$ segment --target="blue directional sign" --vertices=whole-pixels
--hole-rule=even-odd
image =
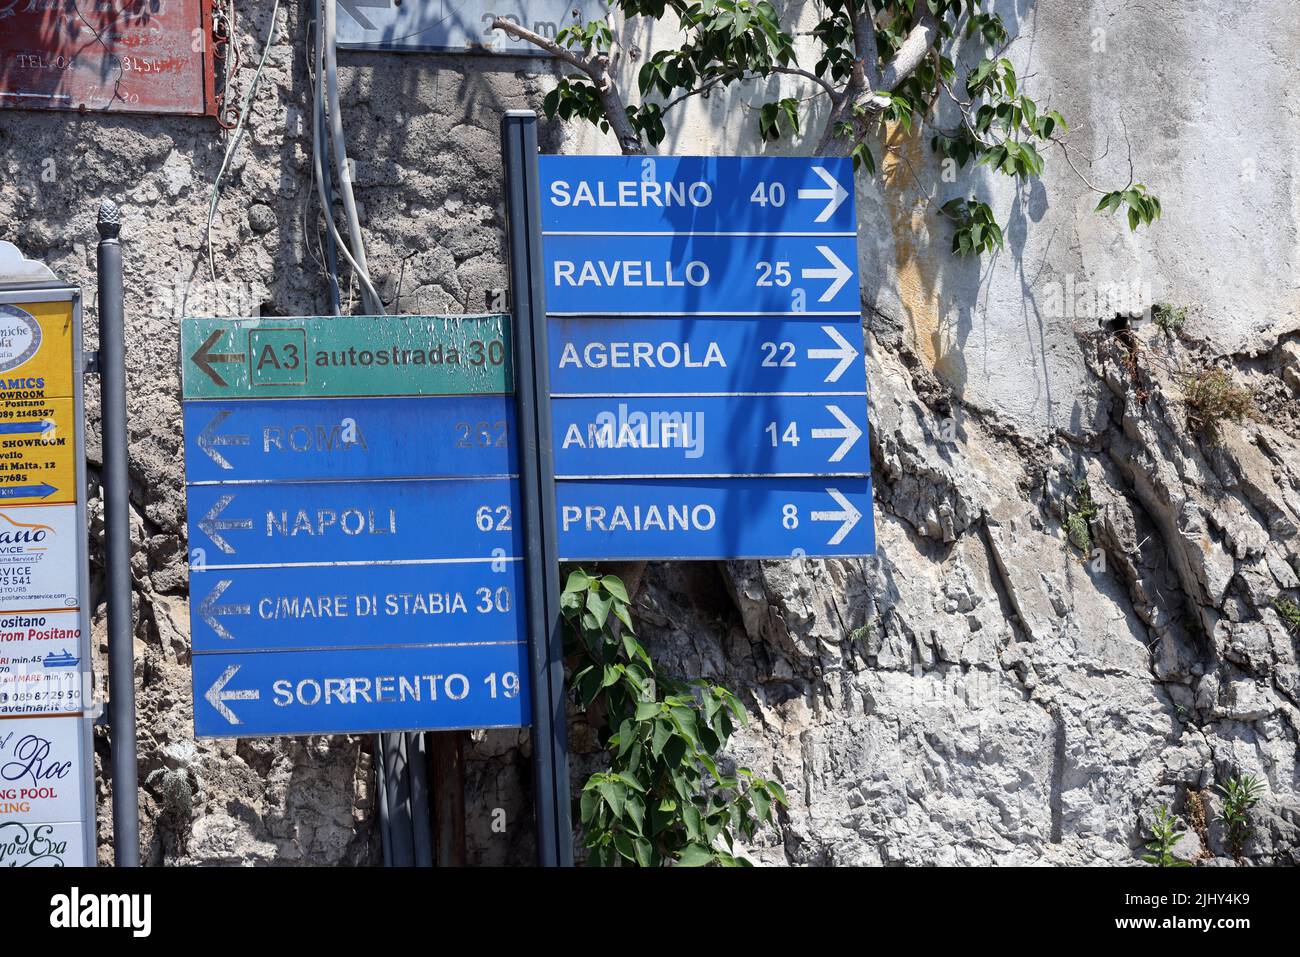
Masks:
[[[205,736],[293,735],[398,730],[515,727],[527,724],[529,712],[527,644],[505,637],[495,643],[467,644],[451,640],[419,646],[256,653],[196,654],[193,659],[196,735]]]
[[[326,565],[365,562],[409,562],[522,554],[517,523],[518,484],[506,478],[434,479],[395,481],[278,483],[190,485],[187,496],[191,524],[190,547],[207,552],[202,564],[272,565],[291,564]]]
[[[507,316],[472,317],[366,317],[247,320],[186,319],[182,332],[195,728],[206,736],[338,733],[527,725],[529,715],[523,573]]]
[[[851,160],[741,157],[542,157],[540,166],[544,272],[561,555],[571,559],[633,559],[860,556],[874,552],[867,409]]]
[[[860,315],[861,307],[856,277],[856,243],[854,237],[735,234],[632,235],[619,242],[593,242],[591,237],[560,233],[547,236],[544,251],[547,305],[550,314],[633,315],[685,314],[724,315],[787,315],[791,314]]]
[[[212,567],[191,571],[191,591],[195,601],[192,638],[194,652],[286,650],[309,648],[369,647],[427,643],[432,635],[453,634],[459,642],[480,643],[509,637],[525,641],[524,621],[515,608],[524,599],[523,562],[517,559],[492,558],[474,561],[422,562],[413,564],[236,568]]]
[[[799,318],[699,317],[604,318],[584,317],[551,318],[549,325],[552,395],[602,394],[864,393],[862,331],[858,317],[822,318],[815,322]]]
[[[752,234],[795,234],[856,236],[852,160],[845,158],[740,157],[542,156],[542,229],[548,234],[608,234],[624,236],[651,233],[685,234],[732,233],[749,230]]]
[[[685,395],[642,398],[600,397],[553,399],[552,410],[556,478],[585,478],[605,476],[766,475],[869,475],[870,465],[866,442],[866,407],[860,396],[854,401],[829,396],[755,395],[746,397]]]
[[[791,558],[833,555],[871,555],[875,549],[874,528],[870,515],[870,478],[818,479],[715,479],[566,481],[557,483],[561,559],[630,560],[652,556],[658,559]]]
[[[354,398],[287,401],[272,399],[189,402],[184,411],[188,479],[195,483],[237,480],[291,480],[319,478],[398,478],[443,475],[465,476],[510,474],[514,469],[514,402],[506,395],[466,395],[418,398]]]

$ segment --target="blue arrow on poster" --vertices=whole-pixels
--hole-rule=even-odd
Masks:
[[[513,474],[515,457],[511,442],[515,417],[513,397],[496,395],[280,400],[187,401],[184,409],[187,479],[193,483],[239,480],[276,480],[421,477],[430,475],[479,476]]]
[[[862,333],[858,318],[664,317],[640,318],[552,317],[548,324],[552,395],[611,394],[670,394],[801,393],[857,394],[865,392]]]
[[[357,648],[255,653],[199,654],[193,657],[196,735],[209,737],[373,732],[402,730],[513,727],[528,725],[530,712],[526,679],[528,665],[526,644],[508,635],[483,644],[452,641],[415,647]]]
[[[506,479],[427,479],[410,481],[321,482],[232,485],[192,485],[187,489],[191,549],[204,549],[199,567],[311,565],[335,565],[353,563],[431,563],[490,557],[511,557],[521,555],[517,483]]]
[[[866,407],[861,395],[849,401],[834,396],[754,395],[746,397],[677,395],[645,398],[593,397],[553,399],[552,405],[553,439],[556,478],[660,476],[870,476],[870,462],[866,439]]]
[[[557,483],[560,556],[566,560],[639,560],[830,557],[873,554],[876,541],[871,516],[871,480],[867,478],[735,478],[731,479],[656,479],[633,481],[566,481]]]

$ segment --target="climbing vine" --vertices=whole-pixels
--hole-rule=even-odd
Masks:
[[[748,862],[737,855],[737,839],[752,839],[759,829],[773,820],[775,805],[787,805],[783,787],[744,768],[727,769],[720,756],[734,730],[747,718],[737,697],[725,687],[702,680],[680,682],[662,675],[636,636],[630,612],[630,600],[623,582],[613,575],[593,575],[577,569],[568,576],[561,603],[566,629],[566,655],[576,662],[571,682],[609,757],[609,769],[591,775],[581,791],[580,818],[590,863],[599,866],[745,866]]]

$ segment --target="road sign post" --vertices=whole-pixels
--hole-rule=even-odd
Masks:
[[[517,393],[521,440],[521,481],[527,549],[526,571],[532,636],[534,791],[539,863],[543,866],[572,866],[573,857],[562,626],[559,602],[559,551],[549,395],[549,370],[543,277],[539,275],[542,253],[538,188],[536,115],[529,111],[509,111],[502,122],[503,159],[506,175],[509,255],[515,334],[520,358]]]
[[[80,289],[63,284],[43,265],[24,259],[13,245],[0,241],[0,452],[0,635],[0,866],[94,866],[96,859],[93,741],[93,692],[89,619]]]
[[[528,723],[529,695],[520,566],[522,555],[511,396],[513,386],[508,316],[319,317],[182,321],[182,350],[196,733],[205,736],[383,732],[521,726]]]
[[[874,551],[865,377],[863,371],[852,168],[849,160],[751,157],[633,157],[549,156],[540,159],[544,291],[547,303],[560,556],[564,559],[706,559],[862,556]]]
[[[99,210],[98,227],[101,237],[98,252],[101,406],[105,524],[105,564],[108,583],[109,701],[112,748],[114,845],[115,864],[122,867],[139,867],[139,813],[134,662],[134,618],[131,587],[129,485],[129,438],[127,429],[122,252],[119,239],[120,219],[116,205],[106,199]]]

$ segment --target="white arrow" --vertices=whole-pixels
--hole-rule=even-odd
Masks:
[[[863,431],[836,405],[829,404],[824,407],[840,422],[843,428],[814,428],[811,433],[814,439],[837,438],[844,440],[829,458],[829,462],[833,463],[841,461],[862,435]]]
[[[219,532],[242,529],[252,530],[253,526],[252,519],[232,520],[217,518],[234,499],[234,494],[227,494],[220,497],[212,507],[198,523],[199,528],[207,535],[220,550],[227,554],[234,554],[235,550]]]
[[[832,349],[822,348],[807,350],[808,359],[839,359],[838,364],[825,376],[824,381],[828,383],[836,383],[859,355],[859,351],[832,326],[821,326],[822,330],[830,337],[837,347]]]
[[[841,526],[830,539],[827,544],[831,546],[839,545],[862,517],[862,513],[841,493],[836,489],[827,487],[826,491],[841,508],[836,511],[811,511],[811,520],[816,521],[841,522]]]
[[[337,0],[337,6],[345,10],[363,29],[370,30],[375,29],[375,25],[366,17],[360,13],[358,8],[377,9],[389,9],[391,5],[390,0]]]
[[[231,584],[233,580],[220,580],[199,606],[199,614],[203,621],[209,625],[220,638],[233,641],[234,637],[218,618],[225,615],[246,615],[251,614],[251,606],[247,604],[238,604],[220,605],[216,603]]]
[[[232,725],[237,725],[242,723],[238,716],[224,703],[228,701],[260,700],[260,691],[252,689],[225,691],[225,686],[234,676],[241,666],[236,664],[229,666],[207,691],[204,696],[207,701],[214,708]]]
[[[829,202],[814,220],[819,223],[826,222],[834,213],[849,195],[837,180],[821,166],[813,166],[812,170],[822,181],[826,183],[828,188],[823,189],[799,188],[797,196],[801,199],[824,199]]]
[[[205,452],[221,469],[229,470],[233,468],[229,461],[215,449],[219,446],[247,446],[251,438],[247,435],[217,435],[216,431],[232,413],[227,410],[218,413],[199,434],[196,441],[201,450]]]
[[[853,271],[846,266],[832,251],[829,247],[818,245],[817,250],[825,257],[831,268],[802,268],[802,277],[806,279],[829,279],[833,280],[831,284],[819,298],[820,302],[830,302],[853,275]]]

